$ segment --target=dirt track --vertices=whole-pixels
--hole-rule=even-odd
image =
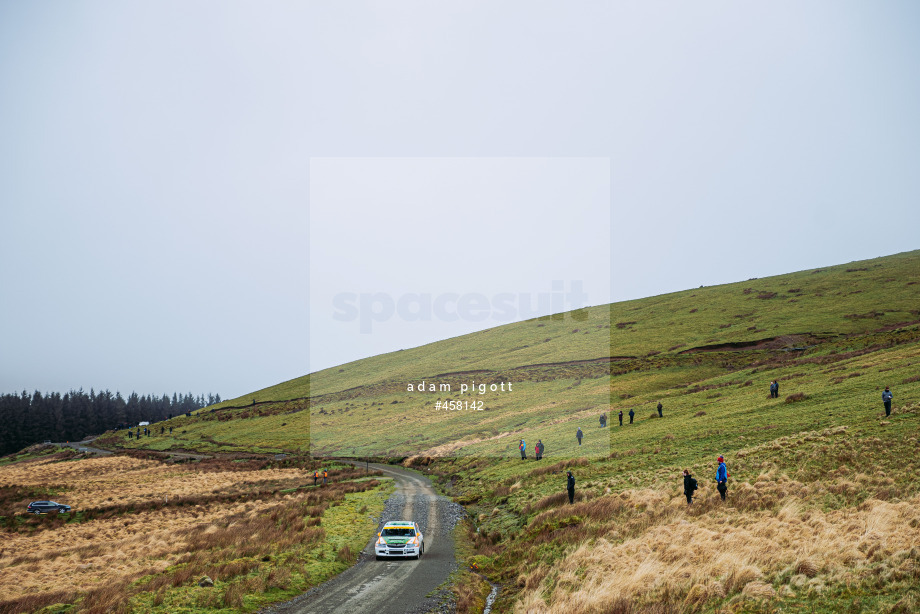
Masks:
[[[356,565],[334,578],[287,603],[279,604],[263,610],[263,614],[405,614],[409,612],[424,612],[436,606],[438,599],[428,595],[446,580],[455,567],[454,546],[450,531],[457,514],[457,506],[435,492],[429,480],[417,472],[394,466],[371,464],[377,469],[394,478],[397,489],[387,503],[380,524],[393,520],[413,520],[419,524],[425,539],[425,553],[420,560],[375,560],[373,549],[376,533],[371,536]]]

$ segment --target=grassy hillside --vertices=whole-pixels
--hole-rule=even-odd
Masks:
[[[652,352],[671,353],[708,344],[755,341],[784,335],[809,334],[841,335],[865,332],[885,325],[920,319],[920,252],[916,251],[882,258],[723,285],[690,290],[586,309],[583,320],[575,320],[571,313],[562,319],[545,318],[515,323],[411,349],[376,356],[314,373],[230,400],[221,405],[241,405],[256,400],[282,400],[319,395],[391,381],[404,381],[443,373],[482,369],[498,370],[543,363],[556,363],[612,356],[644,356]]]
[[[709,380],[753,364],[788,355],[791,348],[807,348],[794,354],[809,358],[831,350],[845,351],[853,337],[877,332],[880,343],[887,343],[884,329],[920,319],[920,251],[883,258],[731,284],[691,290],[516,323],[412,349],[369,358],[319,372],[234,399],[210,409],[229,416],[247,416],[247,426],[209,425],[187,428],[182,440],[158,441],[154,446],[201,446],[200,438],[263,450],[304,449],[308,435],[313,454],[350,456],[471,455],[513,456],[522,437],[532,446],[539,437],[553,453],[570,456],[605,456],[619,440],[600,436],[598,417],[602,412],[633,409],[646,418],[660,397],[671,414],[685,399],[702,408],[715,402],[683,397],[687,384],[713,385]],[[511,381],[517,386],[511,394],[456,394],[460,385]],[[309,435],[305,419],[281,419],[275,402],[293,399],[302,408],[310,407]],[[438,412],[436,402],[450,400],[483,401],[485,411]],[[421,382],[451,385],[451,393],[419,394],[406,388]],[[750,398],[756,406],[766,380],[760,376]],[[585,446],[578,446],[573,434],[578,426],[586,433]]]
[[[522,437],[532,446],[539,437],[554,456],[604,456],[620,444],[616,434],[602,437],[597,417],[602,413],[634,410],[644,419],[660,398],[670,416],[688,402],[699,411],[722,402],[711,393],[686,396],[693,386],[723,385],[736,379],[739,368],[794,357],[812,359],[830,352],[847,352],[852,344],[888,344],[899,325],[920,320],[920,251],[715,287],[701,288],[512,324],[408,350],[373,357],[292,380],[198,412],[195,419],[178,419],[172,436],[110,443],[159,449],[305,451],[308,447],[316,455],[367,456],[455,455],[513,456]],[[513,393],[457,394],[460,385],[473,383],[514,382]],[[744,377],[752,382],[748,410],[757,412],[763,403],[761,394],[771,376]],[[438,411],[435,403],[450,400],[483,401],[484,411]],[[406,386],[421,382],[451,385],[451,393],[407,393]],[[579,426],[585,434],[584,446],[578,446],[573,434]],[[789,428],[803,428],[799,420]]]
[[[129,445],[167,449],[295,451],[309,446],[313,454],[394,455],[439,474],[442,488],[467,506],[474,516],[465,539],[470,563],[503,588],[495,611],[588,613],[617,612],[841,612],[907,612],[920,610],[920,471],[915,462],[920,425],[920,251],[878,259],[648,298],[585,310],[586,317],[532,320],[352,363],[280,384],[180,419],[172,437],[158,435]],[[486,412],[434,412],[433,402],[457,396],[456,387],[475,378],[478,383],[514,381],[514,393],[488,395]],[[714,489],[715,457],[724,454],[731,473],[728,500],[721,503]],[[520,461],[515,448],[520,438],[548,443],[545,461]],[[681,470],[692,469],[702,487],[690,508],[681,493]],[[483,596],[480,575],[460,574],[455,590],[462,596]],[[421,381],[452,384],[452,393],[410,394],[404,386]],[[574,470],[579,499],[569,506],[564,490],[564,469]],[[889,384],[896,395],[892,417],[883,415],[880,392]],[[635,423],[617,426],[616,414],[635,410]],[[768,383],[779,379],[780,399],[769,399]],[[576,425],[585,430],[585,445],[579,448],[573,436]],[[601,430],[596,416],[606,410],[610,426]],[[659,399],[665,408],[661,419],[653,409]],[[460,599],[474,611],[477,598]]]

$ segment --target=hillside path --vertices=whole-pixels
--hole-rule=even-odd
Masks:
[[[435,492],[429,480],[418,472],[390,465],[372,464],[370,466],[395,479],[396,490],[386,504],[379,525],[395,520],[412,520],[419,524],[425,539],[425,552],[420,560],[400,559],[375,560],[374,548],[377,532],[373,533],[361,554],[357,564],[339,575],[288,602],[262,609],[262,614],[402,614],[413,612],[425,612],[437,606],[438,598],[428,595],[446,580],[455,567],[454,543],[450,532],[457,514],[457,506]]]
[[[79,451],[84,451],[101,455],[112,455],[111,451],[90,446],[89,444],[95,441],[96,437],[91,437],[79,442],[60,442],[52,444],[61,447],[68,447],[76,449]]]

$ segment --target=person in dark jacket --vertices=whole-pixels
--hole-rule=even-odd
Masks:
[[[606,418],[606,413],[602,413],[599,419],[600,425],[601,429],[602,428],[606,427],[606,422],[607,416]]]
[[[542,444],[542,440],[538,439],[538,441],[535,446],[534,450],[535,452],[535,456],[536,460],[542,460],[544,448],[544,445]]]
[[[717,489],[723,502],[726,498],[727,486],[727,476],[728,478],[727,468],[722,455],[718,456],[717,483]]]
[[[890,416],[891,410],[891,404],[893,396],[888,386],[886,386],[882,394],[882,398],[885,410],[886,417]]]
[[[633,409],[631,408],[629,412],[629,423],[632,424],[633,422],[634,417],[635,413]]]
[[[770,397],[773,398],[777,398],[778,396],[778,385],[776,381],[777,380],[773,380],[770,385]]]
[[[661,402],[659,401],[657,405],[657,410],[659,417],[663,417],[663,406]]]
[[[578,441],[578,446],[582,445],[582,441],[583,435],[582,431],[579,426],[576,433],[576,437]]]
[[[623,412],[621,409],[618,414],[619,422],[619,426],[622,426],[623,424]]]
[[[683,472],[684,486],[684,493],[686,497],[688,505],[693,503],[693,494],[698,487],[697,480],[691,476],[690,471],[685,469]]]
[[[567,490],[570,504],[574,504],[575,488],[575,479],[571,471],[567,471]]]

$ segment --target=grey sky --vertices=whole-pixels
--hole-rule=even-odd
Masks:
[[[418,345],[519,320],[610,302],[611,284],[609,158],[497,158],[314,158],[311,165],[310,222],[310,370],[315,371],[361,357]]]
[[[102,387],[143,392],[183,390],[240,394],[306,373],[310,353],[308,296],[310,160],[336,158],[609,158],[612,298],[618,300],[916,249],[920,169],[920,5],[914,2],[714,3],[395,2],[339,3],[150,2],[0,3],[0,391]],[[577,241],[570,226],[559,245]]]

